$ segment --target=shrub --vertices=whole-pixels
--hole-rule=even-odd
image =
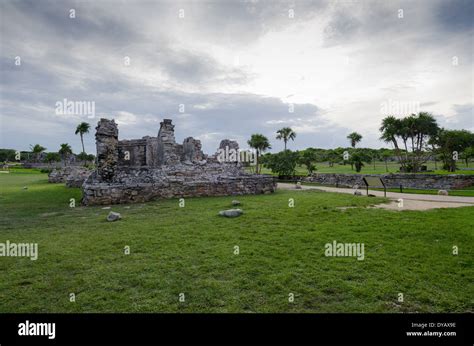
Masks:
[[[287,150],[276,154],[266,155],[265,160],[265,166],[272,170],[273,173],[277,173],[280,176],[292,176],[295,174],[296,164],[297,166],[299,156],[297,152],[293,152],[289,150]]]

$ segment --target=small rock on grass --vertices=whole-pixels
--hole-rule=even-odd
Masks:
[[[448,196],[449,195],[447,190],[438,190],[438,195]]]
[[[219,215],[222,216],[228,217],[230,218],[237,217],[243,214],[243,211],[240,209],[230,209],[228,210],[224,210],[219,212]]]
[[[232,203],[233,206],[237,206],[241,204],[240,201],[236,200],[233,200]]]
[[[116,212],[112,212],[112,211],[108,214],[107,219],[107,221],[111,222],[116,221],[121,219],[121,214]]]
[[[354,191],[354,195],[359,196],[361,196],[363,194],[359,191]]]

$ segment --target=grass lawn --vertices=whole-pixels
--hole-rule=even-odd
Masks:
[[[61,184],[48,184],[46,174],[0,174],[0,241],[39,243],[39,259],[33,262],[28,258],[0,257],[0,312],[474,312],[474,207],[422,211],[394,211],[366,208],[370,204],[384,202],[383,198],[370,198],[314,191],[279,191],[273,195],[239,196],[245,214],[235,220],[218,217],[217,211],[231,207],[232,197],[186,199],[185,208],[179,208],[177,199],[156,201],[145,204],[112,206],[111,210],[120,212],[124,219],[110,224],[104,220],[108,212],[100,207],[69,207],[70,197],[80,201],[80,189],[67,189]],[[365,243],[365,259],[361,261],[354,257],[324,257],[324,245],[333,241]],[[288,208],[288,198],[295,198],[295,208]],[[452,255],[453,244],[459,246],[459,256]],[[69,293],[76,293],[76,303],[69,302]],[[131,255],[124,255],[124,246],[130,246]],[[404,294],[404,302],[397,302],[399,292]],[[179,293],[185,293],[185,302],[179,302]],[[290,293],[295,295],[294,303],[287,301]],[[234,246],[239,246],[240,254],[234,255]]]
[[[373,164],[365,164],[360,173],[356,173],[355,169],[351,169],[351,165],[349,164],[344,165],[335,163],[331,168],[327,162],[316,163],[317,170],[313,173],[330,173],[353,174],[378,174],[397,173],[400,167],[400,164],[393,162],[389,162],[386,167],[384,162],[378,161],[375,164],[375,169]],[[435,169],[434,162],[426,162],[428,169],[433,171],[426,174],[474,174],[474,170],[466,170],[465,168],[474,168],[472,163],[467,167],[464,162],[459,161],[457,165],[459,169],[454,173],[439,169],[442,165],[439,161],[437,164],[438,169]],[[304,165],[296,166],[296,175],[307,175],[308,171]],[[261,173],[272,174],[271,169],[263,168]]]

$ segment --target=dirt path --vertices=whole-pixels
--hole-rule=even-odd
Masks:
[[[474,197],[447,196],[433,195],[387,192],[387,198],[393,200],[389,203],[376,205],[375,208],[378,208],[394,210],[426,210],[438,208],[450,208],[470,206],[474,206]],[[338,188],[322,186],[313,186],[301,185],[302,190],[315,189],[330,192],[353,194],[355,190],[348,188]],[[295,188],[295,184],[285,183],[278,183],[278,188],[288,190],[300,191]],[[385,192],[381,191],[369,190],[369,193],[379,197],[383,197]],[[366,190],[362,189],[358,189],[364,197],[366,194]]]

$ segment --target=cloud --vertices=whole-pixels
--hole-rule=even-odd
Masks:
[[[30,142],[40,143],[52,150],[67,141],[78,152],[81,140],[73,133],[78,122],[87,121],[94,127],[98,117],[115,118],[119,124],[121,138],[140,138],[146,135],[156,135],[162,118],[174,119],[178,140],[191,136],[202,139],[205,152],[213,152],[222,138],[236,139],[243,145],[252,133],[263,133],[272,141],[273,151],[284,146],[274,138],[276,129],[289,125],[299,134],[289,148],[347,146],[346,134],[356,130],[364,136],[361,146],[380,146],[378,128],[383,115],[379,109],[386,100],[414,102],[421,105],[421,110],[435,113],[443,127],[472,128],[472,35],[472,1],[398,1],[224,1],[220,2],[156,1],[113,2],[109,1],[18,1],[0,2],[1,47],[0,52],[0,146],[28,149]],[[64,100],[95,102],[96,120],[80,114],[55,115],[55,102]],[[95,152],[94,137],[92,133],[85,137],[87,151]],[[69,17],[70,9],[75,9],[76,18]],[[15,65],[15,57],[21,57],[21,65]],[[179,10],[184,10],[184,18],[179,17]],[[403,18],[399,18],[399,9],[403,9]]]
[[[465,129],[474,132],[474,103],[468,103],[461,105],[453,105],[454,115],[447,117],[441,115],[437,116],[440,126],[445,127],[451,129]]]

